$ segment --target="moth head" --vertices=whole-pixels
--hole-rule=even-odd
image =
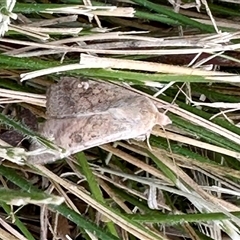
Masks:
[[[156,112],[156,125],[165,126],[169,124],[172,124],[172,122],[169,117],[162,113],[158,112],[157,114]]]

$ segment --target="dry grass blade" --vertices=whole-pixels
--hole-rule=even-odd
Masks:
[[[86,193],[80,189],[64,180],[60,178],[56,175],[54,174],[46,168],[41,165],[35,165],[35,168],[46,176],[50,179],[56,182],[57,182],[73,194],[86,202],[91,206],[96,209],[101,213],[108,218],[127,231],[132,233],[135,236],[141,239],[153,239],[151,235],[147,232],[142,231],[134,226],[127,222],[117,214],[110,211],[106,207],[102,205],[92,198]],[[157,235],[155,239],[158,239]]]
[[[10,102],[10,99],[15,100],[19,102],[24,102],[29,103],[31,104],[45,107],[46,106],[46,102],[45,97],[44,95],[28,93],[24,92],[10,90],[4,89],[0,89],[0,97],[7,98],[8,98]],[[8,103],[6,99],[5,101],[5,104]],[[3,100],[0,98],[0,102]]]

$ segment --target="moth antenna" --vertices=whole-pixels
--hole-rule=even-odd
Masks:
[[[162,127],[164,134],[165,132],[166,140],[168,145],[169,151],[173,160],[173,161],[176,166],[176,161],[173,155],[173,153],[170,142],[169,138],[167,136],[167,132],[165,128],[164,127],[163,125]]]
[[[150,144],[150,140],[149,142],[150,137],[150,133],[147,133],[146,136],[146,140],[148,148],[152,151],[153,150]]]

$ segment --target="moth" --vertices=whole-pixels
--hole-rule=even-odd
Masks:
[[[64,78],[56,84],[51,85],[46,94],[47,101],[46,106],[46,110],[47,119],[40,130],[40,134],[65,150],[64,152],[50,150],[44,153],[40,153],[29,158],[29,162],[34,163],[43,164],[50,163],[80,151],[111,142],[122,140],[127,140],[132,138],[143,141],[150,135],[152,128],[156,125],[162,126],[171,123],[170,119],[165,115],[159,112],[157,108],[150,99],[139,94],[117,85],[105,82],[100,82],[91,80],[85,81],[74,78]],[[30,150],[45,149],[39,142],[34,142]]]

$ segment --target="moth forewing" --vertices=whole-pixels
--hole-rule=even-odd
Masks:
[[[47,103],[47,111],[49,118],[44,124],[41,133],[44,137],[53,139],[53,143],[67,150],[65,153],[57,153],[55,157],[53,153],[41,156],[46,159],[42,159],[42,163],[52,162],[61,157],[65,157],[69,155],[89,148],[116,141],[132,139],[143,140],[150,135],[152,128],[156,125],[165,125],[170,123],[169,118],[163,114],[159,112],[157,108],[150,99],[147,98],[124,88],[107,83],[89,82],[88,89],[82,87],[82,84],[75,79],[67,79],[55,85],[51,86],[48,92]],[[37,157],[32,157],[29,161],[40,163],[41,155]]]

